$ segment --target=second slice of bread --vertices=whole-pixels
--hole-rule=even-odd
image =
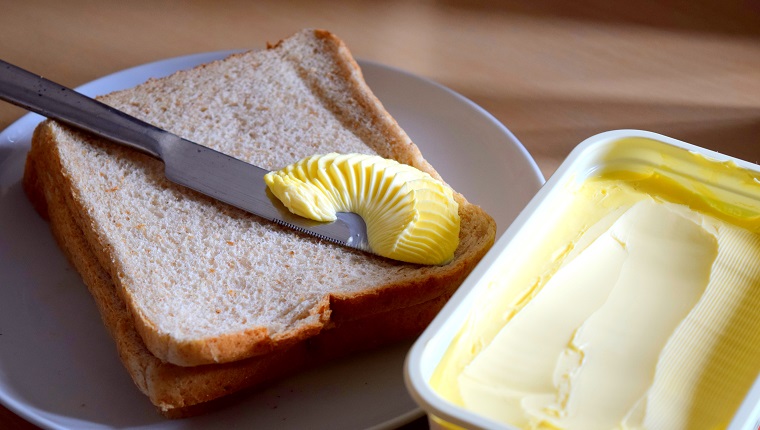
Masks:
[[[64,204],[128,312],[146,349],[160,361],[180,366],[226,363],[285,349],[314,336],[327,328],[418,305],[450,294],[494,242],[495,222],[481,209],[457,194],[462,222],[459,247],[452,262],[444,266],[421,266],[396,262],[338,246],[288,230],[171,183],[164,178],[161,163],[145,155],[67,128],[51,120],[39,125],[31,151],[63,195],[62,203],[48,197],[47,204]],[[309,155],[331,152],[371,153],[406,163],[439,177],[365,84],[360,71],[344,44],[329,32],[307,29],[265,50],[240,54],[103,97],[103,102],[188,139],[268,169],[277,169]]]

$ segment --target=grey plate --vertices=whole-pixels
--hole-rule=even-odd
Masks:
[[[56,246],[46,223],[38,217],[22,193],[20,180],[32,130],[41,117],[30,113],[0,133],[0,403],[43,428],[108,428],[112,427],[154,429],[195,428],[211,429],[250,428],[301,428],[324,429],[393,428],[415,419],[422,414],[407,393],[403,381],[403,361],[411,343],[399,345],[340,361],[284,380],[265,389],[235,397],[226,408],[206,416],[177,421],[164,421],[135,387],[120,362],[92,301],[80,278]],[[500,236],[544,181],[533,159],[507,129],[482,109],[438,84],[392,68],[368,62],[360,62],[369,85],[445,179],[471,201],[483,206],[497,221]],[[226,56],[227,52],[216,52],[164,60],[119,72],[77,88],[90,96],[133,86],[145,80]]]

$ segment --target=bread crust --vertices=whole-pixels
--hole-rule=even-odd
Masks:
[[[482,209],[469,203],[462,195],[455,193],[460,209],[462,224],[459,247],[452,262],[445,266],[424,267],[392,262],[381,262],[391,268],[401,268],[410,274],[397,280],[358,291],[329,291],[319,298],[294,328],[273,333],[265,326],[252,326],[211,336],[181,338],[162,328],[145,310],[133,290],[137,281],[119,248],[119,240],[105,228],[97,210],[86,198],[92,190],[83,185],[76,165],[69,160],[71,150],[64,151],[65,142],[102,148],[110,156],[128,159],[146,175],[160,174],[160,162],[128,149],[109,148],[109,144],[51,121],[44,121],[35,132],[24,178],[25,188],[40,213],[50,215],[52,227],[63,249],[67,238],[82,236],[86,245],[68,246],[69,257],[80,270],[98,272],[98,276],[82,274],[89,286],[107,276],[132,322],[131,326],[152,356],[161,361],[177,366],[198,366],[217,363],[235,363],[250,357],[263,356],[291,349],[326,331],[418,306],[449,297],[493,243],[496,223]],[[343,42],[329,32],[318,30],[307,30],[296,35],[309,41],[318,40],[323,51],[331,55],[336,72],[330,76],[338,90],[318,80],[301,59],[288,57],[287,41],[282,41],[269,50],[281,50],[313,93],[318,95],[335,91],[347,92],[357,108],[347,113],[332,105],[328,107],[344,126],[358,136],[380,155],[412,165],[436,177],[440,177],[367,86],[361,75],[361,71]],[[212,205],[233,217],[250,217],[193,192],[180,190],[178,195]],[[103,101],[121,108],[134,106],[133,90],[126,90],[104,97]],[[358,252],[332,246],[327,252],[340,253],[354,259],[377,261],[381,257],[367,257]],[[146,82],[148,87],[185,79],[187,72],[179,72],[167,78]],[[237,54],[232,58],[245,58],[251,61],[260,61],[256,54]],[[316,239],[288,232],[304,242],[314,243]],[[196,76],[212,66],[204,65],[193,70]],[[127,335],[113,334],[117,341]],[[158,187],[180,187],[159,183]],[[76,227],[62,227],[73,221]],[[64,212],[69,215],[55,215]]]

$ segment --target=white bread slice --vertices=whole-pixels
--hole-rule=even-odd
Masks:
[[[340,247],[288,230],[170,183],[163,176],[161,162],[134,151],[72,130],[51,120],[38,126],[30,155],[41,168],[38,182],[30,170],[28,183],[38,183],[49,209],[63,205],[77,225],[95,259],[113,285],[145,347],[156,359],[179,366],[226,363],[285,349],[318,334],[323,329],[399,309],[404,309],[450,295],[493,243],[496,223],[483,211],[457,194],[462,222],[459,247],[452,262],[444,266],[422,266],[400,263]],[[361,73],[345,45],[331,33],[307,29],[267,49],[237,55],[102,97],[104,102],[183,137],[260,166],[274,170],[314,153],[339,152],[374,153],[412,165],[439,177],[365,84]],[[60,190],[63,202],[50,198],[54,189]],[[74,246],[72,260],[82,251]]]
[[[107,272],[103,269],[65,202],[64,194],[59,182],[53,181],[43,158],[33,150],[27,160],[24,188],[38,212],[49,220],[55,239],[83,278],[98,307],[104,324],[116,342],[118,354],[139,390],[144,393],[163,415],[172,418],[182,418],[202,413],[220,406],[220,398],[246,388],[257,386],[342,356],[410,338],[420,333],[445,303],[448,298],[447,294],[426,302],[406,308],[393,310],[338,324],[324,330],[314,337],[299,342],[292,347],[259,356],[227,363],[185,367],[165,362],[152,355],[137,332],[131,315]]]

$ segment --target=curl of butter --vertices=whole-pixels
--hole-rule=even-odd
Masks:
[[[274,195],[293,213],[317,221],[335,221],[337,212],[355,212],[366,222],[369,245],[372,252],[385,257],[411,263],[434,265],[445,264],[452,260],[459,241],[460,219],[451,188],[428,174],[410,166],[377,156],[360,154],[342,154],[332,153],[307,157],[278,171],[271,172],[263,178]]]

